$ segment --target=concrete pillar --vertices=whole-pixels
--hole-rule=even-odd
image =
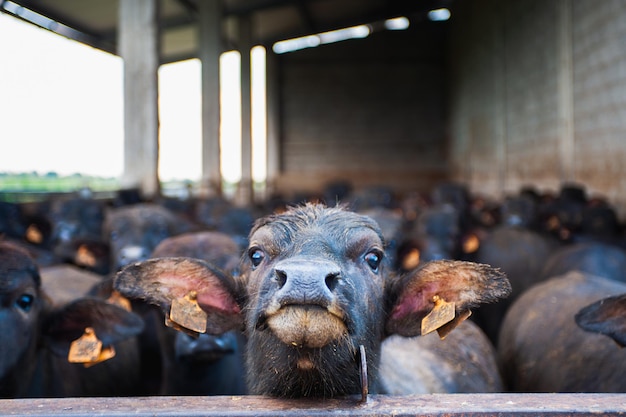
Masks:
[[[279,79],[278,56],[268,49],[266,55],[266,91],[267,113],[267,171],[266,184],[268,195],[270,195],[276,191],[276,184],[280,171],[280,157],[279,128],[280,124],[279,91]]]
[[[241,155],[242,161],[242,168],[241,179],[237,193],[236,202],[241,205],[248,205],[253,201],[252,164],[252,137],[251,114],[251,60],[250,55],[252,44],[252,24],[250,16],[242,16],[239,20],[239,46],[241,57],[241,115],[242,121],[241,125],[242,131]]]
[[[496,1],[488,6],[492,8],[495,18],[492,24],[492,33],[494,45],[493,61],[494,101],[494,110],[493,119],[496,142],[496,168],[498,177],[495,195],[499,198],[504,198],[507,192],[508,154],[507,148],[508,138],[508,125],[506,83],[507,76],[506,57],[506,30],[507,26],[505,8],[507,6]]]
[[[560,0],[558,8],[558,52],[559,56],[558,77],[558,94],[560,129],[560,154],[561,168],[560,177],[561,182],[565,182],[574,181],[574,127],[573,96],[573,76],[572,15],[572,4],[571,0]]]
[[[222,49],[221,34],[221,9],[219,0],[203,0],[198,3],[199,11],[199,56],[202,63],[201,75],[202,85],[202,177],[200,194],[204,196],[213,195],[222,195],[222,184],[220,158],[220,85],[219,62]]]
[[[124,63],[124,132],[125,136],[124,155],[124,170],[121,182],[122,187],[140,187],[142,193],[145,198],[151,198],[159,194],[158,163],[159,120],[158,113],[158,76],[159,60],[158,5],[158,0],[120,0],[119,5],[118,49]]]

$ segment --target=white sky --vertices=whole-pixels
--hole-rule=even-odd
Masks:
[[[121,174],[123,161],[123,130],[122,63],[120,59],[30,25],[0,12],[0,39],[5,39],[0,44],[0,141],[2,148],[0,155],[0,171],[28,172],[33,171],[43,172],[54,171],[64,174],[80,173],[108,176],[117,176]]]
[[[109,177],[121,176],[123,168],[123,122],[122,59],[46,31],[0,12],[0,39],[9,40],[0,42],[0,172],[56,172],[63,175],[77,173]],[[180,63],[165,65],[159,71],[161,165],[159,169],[161,179],[199,179],[201,174],[201,130],[200,63],[197,59]],[[232,65],[237,68],[221,72],[226,80],[229,74],[231,87],[222,87],[223,98],[232,97],[228,103],[223,102],[222,155],[223,175],[227,181],[238,181],[241,172],[240,147],[240,102],[231,99],[238,96],[239,57],[237,53],[223,55],[222,65]],[[257,162],[252,170],[255,178],[262,178],[266,169]],[[252,123],[257,132],[265,130],[265,124]],[[264,159],[265,153],[257,146],[258,158]]]

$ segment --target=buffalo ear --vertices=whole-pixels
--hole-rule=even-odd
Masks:
[[[575,320],[579,327],[587,331],[606,335],[612,338],[618,345],[622,347],[626,346],[626,294],[605,298],[589,305],[580,310],[575,316]]]
[[[428,319],[439,312],[440,306],[444,304],[452,309],[452,315],[435,325],[442,338],[471,314],[471,309],[483,303],[492,303],[509,295],[511,291],[510,283],[502,271],[485,264],[457,261],[443,260],[429,262],[401,276],[390,285],[387,291],[388,309],[388,316],[386,324],[386,333],[409,337],[422,335],[422,321],[428,315]]]
[[[69,351],[71,342],[80,337],[84,332],[86,328],[92,328],[97,336],[104,346],[110,346],[129,338],[137,335],[144,329],[144,323],[140,316],[99,298],[81,298],[59,309],[47,314],[46,321],[43,332],[43,337],[48,347],[56,354],[62,356],[67,356]]]
[[[212,334],[221,334],[231,330],[240,329],[243,323],[240,306],[237,301],[237,293],[234,279],[223,271],[199,259],[180,257],[156,258],[126,266],[116,275],[114,282],[114,288],[126,297],[133,299],[142,299],[161,308],[166,317],[170,317],[172,303],[182,299],[192,297],[206,314],[206,332]]]

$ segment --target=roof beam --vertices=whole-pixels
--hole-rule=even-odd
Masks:
[[[316,31],[298,30],[284,33],[269,39],[264,39],[263,44],[267,47],[278,41],[341,29],[355,26],[383,21],[387,19],[401,16],[414,17],[421,17],[425,19],[427,12],[435,8],[445,7],[445,5],[451,1],[441,0],[434,0],[425,2],[409,3],[403,1],[392,4],[366,13],[356,14],[349,18],[324,23],[323,25],[317,25]]]
[[[49,8],[44,7],[38,2],[30,0],[12,0],[11,2],[32,12],[40,15],[66,27],[70,30],[60,30],[52,26],[43,26],[35,21],[29,19],[18,13],[12,13],[5,8],[5,2],[3,2],[3,11],[27,22],[80,42],[111,53],[116,53],[116,47],[115,42],[111,42],[108,38],[101,33],[91,30],[65,15]]]

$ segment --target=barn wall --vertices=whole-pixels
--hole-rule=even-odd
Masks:
[[[427,188],[447,174],[445,139],[445,44],[441,25],[426,23],[405,32],[374,32],[368,38],[328,45],[279,56],[281,91],[281,171],[277,186],[283,190],[319,190],[325,183],[337,179],[348,179],[356,186],[389,184],[400,190]]]
[[[626,2],[622,0],[595,1],[591,0],[519,0],[503,2],[496,0],[475,0],[471,2],[460,2],[452,20],[449,38],[449,76],[450,166],[452,178],[467,182],[473,190],[496,196],[518,191],[523,185],[534,185],[541,190],[556,191],[563,182],[578,182],[587,186],[590,195],[604,195],[622,207],[626,201],[626,62]]]
[[[604,193],[620,204],[623,211],[626,206],[626,2],[622,0],[603,1],[599,3],[592,0],[581,1],[572,1],[573,18],[574,102],[574,158],[576,170],[576,180],[589,184],[592,188]]]

